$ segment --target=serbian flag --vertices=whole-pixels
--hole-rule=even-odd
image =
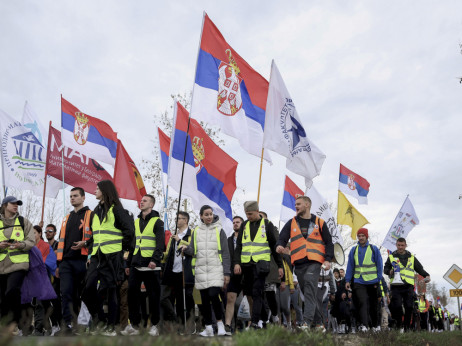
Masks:
[[[47,170],[48,175],[62,181],[64,169],[64,182],[74,187],[81,187],[85,191],[89,193],[94,194],[98,182],[102,180],[112,180],[111,176],[97,161],[74,150],[63,146],[61,142],[61,132],[50,125],[48,133]]]
[[[117,152],[117,144],[118,142],[117,135],[107,123],[97,118],[88,115],[82,112],[62,97],[61,99],[61,110],[62,142],[67,147],[75,150],[82,154],[92,158],[109,164],[114,166]]]
[[[177,141],[180,137],[180,143],[182,151],[182,158],[184,157],[185,139],[187,144],[186,149],[185,176],[191,174],[193,168],[196,181],[197,191],[192,198],[195,210],[199,210],[202,205],[210,205],[219,217],[224,230],[229,235],[233,232],[232,223],[232,214],[231,201],[236,188],[236,172],[238,163],[218,146],[211,139],[196,120],[190,118],[189,131],[189,136],[179,136],[178,126],[183,128],[188,122],[188,113],[178,102],[174,142],[172,146],[172,153],[170,171],[170,178],[174,174],[173,162],[178,160],[175,152],[177,148]],[[183,189],[187,183],[183,180]],[[177,173],[181,174],[181,170]]]
[[[167,186],[168,174],[169,155],[170,151],[170,144],[171,142],[169,137],[159,128],[158,129],[158,134],[159,146],[160,156],[161,160],[160,160],[162,172],[162,178],[164,197],[165,195],[165,190]]]
[[[367,198],[369,191],[370,184],[367,180],[340,164],[339,183],[339,190],[346,194],[350,195],[358,199],[359,204],[367,204],[368,201]]]
[[[286,222],[291,219],[296,215],[295,204],[296,198],[299,196],[303,196],[304,192],[286,175],[285,180],[283,196],[281,209],[280,218],[281,222]]]
[[[119,139],[117,146],[117,154],[114,171],[114,183],[119,193],[119,197],[140,202],[143,196],[146,195],[146,191],[142,177],[133,160],[132,160]]]
[[[204,121],[211,124],[220,126],[224,133],[238,139],[241,146],[248,152],[260,158],[262,150],[266,103],[268,91],[268,82],[247,63],[226,41],[220,32],[208,16],[204,13],[204,19],[196,71],[191,108],[191,116],[196,119]],[[265,159],[270,162],[270,156],[265,152]]]

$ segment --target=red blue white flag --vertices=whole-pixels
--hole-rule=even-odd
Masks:
[[[164,197],[166,192],[165,190],[167,186],[168,174],[170,147],[171,141],[169,137],[159,128],[158,129],[159,150],[160,152],[160,161],[162,173],[162,178]]]
[[[65,99],[61,97],[61,122],[62,130],[61,135],[62,141],[65,146],[91,158],[110,164],[114,166],[117,152],[117,144],[118,142],[117,135],[107,123],[97,118],[91,116],[82,112]]]
[[[284,189],[281,209],[280,218],[281,222],[286,222],[291,219],[296,215],[295,202],[297,197],[305,195],[302,189],[300,189],[286,174],[285,178]]]
[[[359,175],[350,170],[341,164],[340,163],[339,184],[339,190],[346,194],[350,195],[358,199],[359,204],[368,204],[367,196],[369,192],[370,183],[365,179]]]
[[[209,17],[205,13],[197,64],[191,109],[191,117],[219,126],[224,133],[238,139],[241,146],[248,152],[256,156],[261,157],[263,141],[263,133],[265,122],[265,113],[268,90],[268,82],[247,63],[226,41]],[[265,152],[265,160],[271,161],[270,156]]]
[[[206,133],[198,122],[191,118],[189,126],[189,133],[186,137],[185,129],[186,131],[188,120],[188,113],[178,102],[177,107],[175,133],[172,146],[169,174],[169,182],[174,175],[181,174],[181,170],[174,169],[174,164],[183,161],[185,146],[186,141],[186,156],[184,177],[190,179],[193,172],[197,188],[195,193],[190,191],[188,195],[193,201],[194,209],[198,211],[202,205],[209,205],[214,209],[214,214],[218,215],[222,224],[223,228],[228,235],[233,232],[232,223],[232,214],[231,201],[236,188],[236,172],[238,163],[218,146],[213,141]],[[185,179],[183,182],[183,188],[188,187]]]

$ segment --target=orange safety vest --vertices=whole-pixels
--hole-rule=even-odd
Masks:
[[[70,214],[67,214],[62,223],[58,245],[57,252],[57,260],[61,262],[63,255],[65,240],[66,227]],[[83,236],[82,240],[87,241],[91,238],[92,234],[91,227],[90,229],[91,210],[87,210],[84,217],[83,224]],[[85,247],[81,247],[81,255],[88,256],[88,249]]]
[[[322,228],[324,224],[324,220],[316,217],[315,225],[313,230],[309,236],[305,239],[294,216],[291,223],[290,238],[291,261],[293,265],[295,261],[306,258],[322,263],[324,263],[326,254],[325,249],[325,244],[321,237]]]

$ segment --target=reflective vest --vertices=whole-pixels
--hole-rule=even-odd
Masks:
[[[200,227],[197,227],[193,230],[192,237],[194,237],[194,252],[192,262],[192,272],[194,276],[195,274],[195,268],[197,249],[197,231]],[[217,226],[216,229],[216,236],[218,251],[218,255],[221,263],[223,262],[222,257],[222,253],[220,237],[220,230]]]
[[[415,275],[414,268],[414,255],[413,255],[408,259],[406,267],[404,267],[399,259],[395,259],[393,255],[391,254],[390,253],[389,258],[391,263],[396,262],[399,264],[400,269],[400,273],[401,279],[405,282],[409,284],[414,285],[415,280],[414,279]],[[389,279],[392,284],[393,281],[393,277]]]
[[[383,296],[384,298],[385,294],[384,289],[382,281],[379,282],[379,284],[382,298]]]
[[[11,249],[8,247],[0,250],[0,261],[3,261],[8,254],[12,263],[29,263],[29,256],[28,251],[24,252],[23,250],[17,249]],[[24,232],[23,228],[20,223],[19,218],[16,218],[11,235],[10,239],[13,239],[19,242],[24,240]],[[8,241],[4,234],[5,229],[1,229],[0,236],[0,241]],[[4,224],[2,220],[0,220],[0,228],[4,228]]]
[[[424,313],[427,307],[427,303],[426,300],[423,301],[419,299],[418,302],[419,311],[422,313]]]
[[[437,316],[439,316],[439,318],[443,319],[444,314],[443,313],[442,309],[440,308],[438,308],[437,311]]]
[[[460,324],[459,318],[457,317],[455,317],[454,321],[454,325],[457,326],[461,325]]]
[[[114,226],[115,221],[115,217],[113,211],[113,206],[111,206],[107,213],[105,219],[101,222],[98,215],[95,213],[92,224],[93,237],[94,241],[93,246],[92,256],[96,254],[100,247],[103,254],[107,254],[122,251],[122,240],[123,238],[122,231],[118,229]]]
[[[57,260],[62,261],[65,242],[66,227],[69,219],[70,213],[63,219],[57,250]],[[91,233],[90,222],[92,210],[87,210],[84,217],[83,224],[82,237],[82,241],[87,241],[91,238],[92,232]],[[81,248],[81,255],[88,256],[88,250],[85,246]]]
[[[140,219],[138,218],[135,222],[135,228],[136,244],[135,249],[133,254],[136,255],[140,249],[141,252],[141,256],[146,258],[150,258],[153,254],[156,247],[156,236],[154,232],[154,228],[155,224],[160,217],[152,217],[149,221],[141,234],[140,227]]]
[[[325,221],[317,217],[315,222],[313,231],[309,234],[307,238],[304,237],[294,216],[291,223],[290,241],[291,259],[293,265],[295,261],[307,258],[324,264],[326,253],[325,248],[325,244],[322,238],[322,228]]]
[[[271,256],[271,251],[268,243],[267,236],[264,219],[262,218],[257,232],[255,236],[253,241],[251,240],[250,229],[250,222],[247,222],[243,233],[242,242],[241,263],[249,263],[252,259],[255,263],[261,260],[270,262]]]
[[[357,245],[354,253],[355,267],[354,278],[359,279],[362,275],[363,281],[371,281],[377,278],[377,269],[376,264],[372,260],[372,245],[367,246],[366,252],[363,261],[362,265],[359,264],[358,251],[359,245]]]

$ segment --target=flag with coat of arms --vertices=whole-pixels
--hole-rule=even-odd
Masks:
[[[191,107],[191,117],[214,125],[218,125],[224,133],[237,139],[242,147],[251,154],[260,157],[262,152],[263,134],[265,123],[265,112],[268,89],[268,82],[245,61],[226,41],[221,33],[205,12],[197,63]],[[265,152],[264,157],[266,161],[271,162],[269,154]]]
[[[340,164],[339,181],[339,190],[346,194],[354,197],[358,200],[359,204],[368,204],[367,196],[369,192],[370,183],[365,179],[359,175],[350,170],[346,167]]]
[[[326,156],[307,136],[307,133],[302,124],[296,108],[274,61],[273,60],[272,65],[268,96],[266,107],[266,116],[263,146],[266,148],[276,152],[286,157],[286,168],[295,173],[305,177],[305,183],[306,187],[310,187],[312,183],[312,179],[319,175]]]

